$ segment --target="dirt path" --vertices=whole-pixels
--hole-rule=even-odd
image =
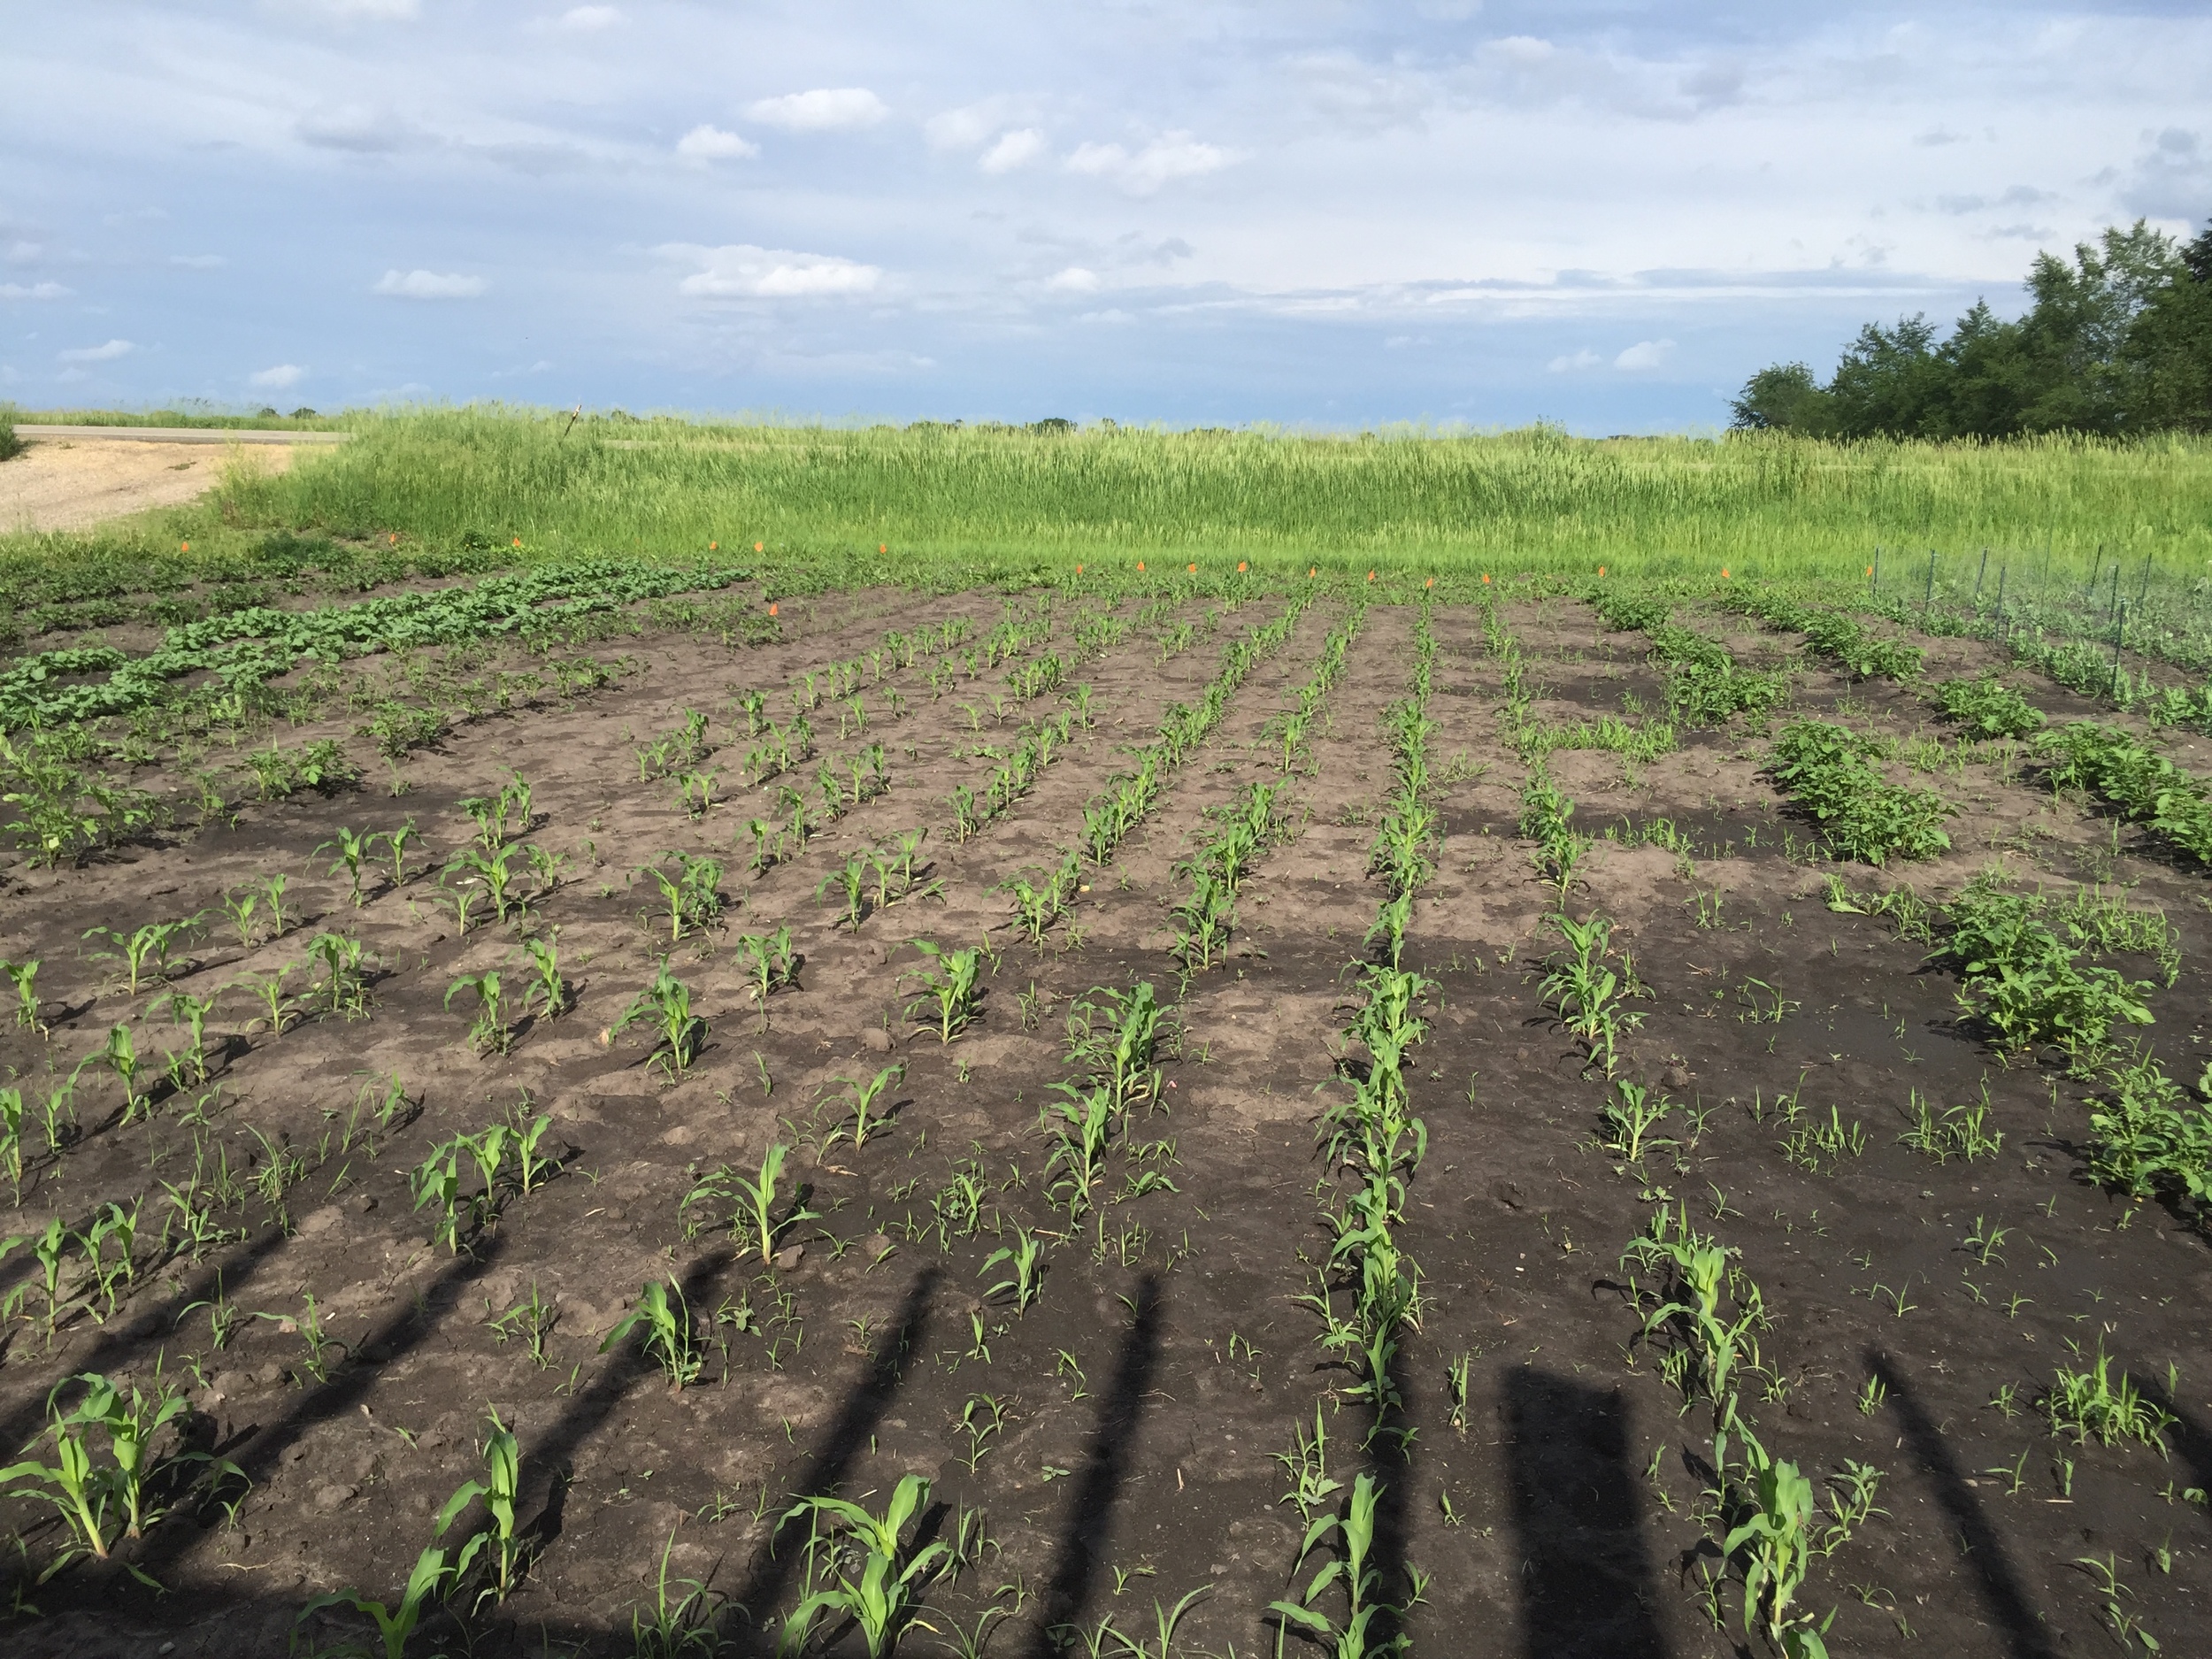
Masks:
[[[150,508],[180,504],[214,487],[231,466],[257,468],[273,474],[289,467],[296,449],[281,444],[242,445],[51,437],[26,434],[26,451],[0,465],[0,532],[83,529],[105,519]]]

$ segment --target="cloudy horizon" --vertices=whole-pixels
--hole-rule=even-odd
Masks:
[[[1861,324],[1923,311],[1946,324],[1978,297],[2016,315],[2030,260],[2138,217],[2188,235],[2212,208],[2212,19],[2179,4],[1913,12],[1710,4],[1110,4],[1060,16],[1011,5],[691,4],[510,5],[435,0],[251,0],[164,5],[121,1],[19,19],[0,74],[0,396],[27,407],[150,404],[195,397],[228,407],[474,399],[846,417],[1499,426],[1547,418],[1586,433],[1712,428],[1750,372],[1793,357],[1825,370]]]

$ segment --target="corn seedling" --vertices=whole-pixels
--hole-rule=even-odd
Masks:
[[[165,979],[169,974],[171,959],[180,941],[200,926],[203,916],[198,915],[168,922],[148,924],[127,934],[118,929],[103,926],[86,930],[83,938],[106,938],[115,949],[94,953],[97,956],[121,961],[126,966],[127,993],[135,996],[147,979]]]
[[[485,1463],[485,1478],[469,1481],[455,1492],[441,1511],[433,1534],[441,1537],[472,1503],[480,1501],[488,1524],[470,1533],[454,1560],[450,1576],[457,1583],[465,1578],[480,1555],[486,1560],[488,1583],[478,1601],[488,1596],[503,1603],[526,1567],[528,1540],[518,1533],[517,1511],[520,1498],[518,1446],[515,1436],[495,1410],[488,1413],[490,1431],[481,1449]]]
[[[282,1036],[287,1018],[295,1010],[284,993],[284,981],[297,965],[288,964],[265,975],[250,976],[235,983],[253,992],[266,1012],[268,1027],[273,1036]]]
[[[841,1138],[849,1138],[856,1150],[883,1128],[890,1118],[889,1105],[879,1112],[875,1104],[886,1091],[902,1082],[907,1070],[902,1063],[881,1069],[867,1082],[841,1076],[831,1079],[851,1091],[853,1115],[850,1123],[839,1125],[823,1143],[825,1149]]]
[[[687,1210],[693,1203],[709,1199],[732,1206],[730,1228],[757,1246],[762,1264],[772,1263],[780,1235],[801,1220],[818,1218],[816,1213],[803,1207],[808,1190],[803,1184],[792,1195],[790,1209],[780,1217],[775,1211],[783,1191],[784,1171],[790,1149],[778,1141],[766,1147],[757,1175],[743,1177],[732,1166],[725,1164],[694,1187],[679,1209]]]
[[[373,856],[376,834],[341,827],[334,840],[318,846],[313,856],[319,856],[335,847],[339,856],[329,866],[327,873],[334,876],[343,870],[349,878],[351,904],[357,909],[364,904],[363,873],[365,866]]]
[[[1783,1648],[1790,1604],[1818,1550],[1812,1527],[1815,1509],[1812,1486],[1792,1462],[1771,1459],[1756,1440],[1743,1433],[1750,1488],[1735,1488],[1743,1517],[1726,1535],[1723,1550],[1732,1558],[1742,1550],[1745,1560],[1744,1630],[1750,1634],[1764,1611],[1766,1633],[1778,1648]]]
[[[815,889],[818,900],[834,888],[841,895],[845,907],[845,919],[849,928],[856,931],[865,913],[865,896],[871,862],[865,854],[855,854],[848,856],[841,867],[826,877]]]
[[[1302,1521],[1311,1523],[1315,1509],[1342,1487],[1342,1483],[1327,1476],[1327,1437],[1321,1407],[1316,1404],[1313,1431],[1310,1437],[1302,1426],[1295,1428],[1292,1450],[1271,1455],[1290,1477],[1291,1486],[1279,1501],[1297,1507]]]
[[[308,956],[323,966],[325,976],[319,988],[328,998],[329,1013],[352,1018],[365,1016],[367,999],[362,941],[349,935],[326,932],[318,934],[309,945]]]
[[[910,970],[900,978],[919,978],[926,994],[910,1003],[906,1013],[910,1019],[916,1010],[933,1007],[941,1042],[948,1042],[972,1023],[977,1010],[981,953],[979,949],[949,949],[930,941],[918,939],[910,942],[932,960],[934,967]]]
[[[1006,1264],[1011,1276],[990,1285],[984,1293],[985,1298],[992,1298],[1005,1291],[1013,1291],[1016,1311],[1024,1313],[1033,1304],[1041,1292],[1040,1242],[1037,1237],[1016,1223],[1016,1244],[995,1250],[983,1263],[979,1275],[987,1274],[1002,1263]]]
[[[1402,1634],[1378,1640],[1371,1630],[1376,1619],[1393,1617],[1402,1612],[1377,1599],[1381,1573],[1371,1559],[1375,1540],[1375,1510],[1380,1491],[1371,1476],[1358,1474],[1341,1517],[1325,1514],[1310,1523],[1292,1571],[1295,1576],[1316,1548],[1334,1534],[1337,1552],[1307,1585],[1295,1601],[1274,1601],[1267,1608],[1283,1632],[1296,1630],[1331,1646],[1335,1659],[1368,1659],[1369,1655],[1403,1654],[1409,1645]],[[1340,1586],[1345,1600],[1343,1621],[1340,1625],[1314,1605],[1333,1586]]]
[[[560,969],[557,949],[557,932],[549,939],[533,937],[524,941],[535,976],[526,995],[526,1004],[534,1000],[538,1004],[542,1018],[554,1019],[565,1010],[570,1002],[570,987]]]
[[[641,1333],[641,1348],[661,1369],[673,1394],[698,1378],[703,1363],[688,1310],[679,1286],[673,1281],[648,1281],[642,1286],[635,1308],[606,1335],[597,1351],[605,1353],[635,1332]]]
[[[809,1519],[808,1573],[810,1589],[782,1624],[775,1647],[779,1659],[795,1659],[805,1646],[817,1622],[827,1614],[844,1615],[858,1630],[872,1659],[889,1654],[908,1625],[935,1631],[918,1618],[920,1592],[950,1563],[951,1548],[941,1540],[923,1546],[902,1538],[910,1522],[928,1507],[929,1480],[909,1473],[900,1479],[882,1516],[876,1516],[857,1503],[823,1495],[803,1499],[783,1516],[786,1524],[803,1514]],[[842,1536],[845,1546],[830,1555],[836,1562],[856,1558],[858,1572],[838,1568],[834,1587],[814,1588],[824,1522],[831,1524]]]
[[[674,1072],[685,1071],[699,1052],[708,1031],[707,1021],[691,1014],[691,992],[671,971],[664,957],[659,963],[654,982],[636,997],[610,1031],[615,1034],[642,1018],[654,1026],[657,1039],[656,1056]]]
[[[38,958],[19,963],[0,959],[0,972],[5,972],[16,994],[17,1002],[15,1023],[18,1028],[40,1033],[44,1030],[38,1018],[40,1001],[35,989],[35,979],[41,963]]]
[[[42,1438],[51,1437],[57,1462],[50,1465],[30,1459],[0,1469],[0,1482],[10,1486],[6,1495],[50,1503],[60,1515],[71,1540],[62,1562],[81,1553],[106,1560],[119,1541],[138,1538],[165,1513],[165,1500],[175,1495],[177,1478],[189,1464],[207,1465],[215,1475],[240,1475],[235,1466],[200,1453],[173,1450],[165,1455],[155,1447],[164,1429],[188,1411],[188,1402],[173,1386],[161,1381],[150,1396],[133,1384],[127,1392],[101,1373],[88,1372],[57,1385],[46,1399],[50,1422]],[[85,1386],[77,1405],[64,1411],[55,1400],[72,1381]],[[92,1439],[96,1431],[104,1437],[106,1459],[103,1462]],[[133,1574],[158,1591],[151,1579],[133,1566]]]
[[[347,1607],[371,1619],[382,1645],[384,1659],[403,1659],[406,1647],[419,1624],[426,1604],[440,1594],[452,1574],[442,1548],[426,1547],[419,1555],[396,1605],[388,1606],[350,1587],[318,1596],[304,1605],[295,1622],[296,1632],[328,1608]]]
[[[455,996],[465,991],[474,995],[476,1012],[468,1033],[472,1046],[478,1054],[506,1053],[511,1041],[511,1031],[506,1020],[506,1005],[501,974],[495,971],[488,971],[480,974],[457,979],[449,987],[444,1004],[449,1010]]]

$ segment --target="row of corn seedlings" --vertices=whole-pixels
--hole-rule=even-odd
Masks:
[[[1225,649],[1221,667],[1194,707],[1172,704],[1154,741],[1137,753],[1134,769],[1113,780],[1109,792],[1087,806],[1083,833],[1084,849],[1097,865],[1110,863],[1122,841],[1145,819],[1164,794],[1168,780],[1221,718],[1230,699],[1256,666],[1288,641],[1311,596],[1302,595],[1294,599],[1278,619],[1256,628]]]
[[[1427,741],[1435,726],[1426,715],[1437,647],[1425,604],[1415,626],[1415,662],[1409,695],[1385,715],[1393,753],[1394,789],[1370,858],[1387,893],[1367,939],[1380,960],[1357,960],[1364,998],[1344,1030],[1347,1055],[1338,1070],[1352,1093],[1321,1113],[1316,1137],[1337,1183],[1323,1182],[1330,1251],[1315,1271],[1315,1289],[1300,1301],[1322,1320],[1321,1344],[1356,1379],[1348,1393],[1371,1413],[1366,1448],[1389,1439],[1402,1463],[1409,1455],[1416,1431],[1403,1421],[1398,1354],[1404,1335],[1420,1326],[1423,1300],[1419,1268],[1395,1236],[1428,1141],[1425,1125],[1411,1112],[1409,1055],[1428,1029],[1415,1010],[1435,983],[1402,965],[1405,935],[1414,895],[1431,873],[1440,830],[1427,764]],[[1280,1639],[1294,1632],[1323,1645],[1340,1659],[1404,1654],[1411,1645],[1401,1624],[1422,1589],[1417,1573],[1405,1586],[1386,1586],[1375,1550],[1383,1486],[1373,1472],[1358,1472],[1340,1506],[1329,1502],[1343,1486],[1326,1474],[1326,1432],[1318,1410],[1313,1432],[1279,1457],[1294,1479],[1290,1495],[1307,1524],[1292,1571],[1291,1594],[1269,1604]],[[1317,1553],[1323,1561],[1309,1577],[1306,1569]]]
[[[1189,882],[1189,892],[1169,910],[1174,937],[1173,953],[1187,973],[1205,971],[1223,957],[1235,924],[1235,904],[1242,882],[1268,849],[1286,838],[1286,818],[1276,805],[1282,783],[1248,785],[1233,803],[1208,811],[1212,833],[1192,856],[1177,864],[1175,872]],[[1298,708],[1270,727],[1271,740],[1281,743],[1281,768],[1287,778],[1298,756],[1310,756],[1310,738],[1328,694],[1340,676],[1364,611],[1362,605],[1329,637],[1310,677],[1298,693]]]
[[[1740,1572],[1745,1634],[1759,1631],[1788,1659],[1824,1659],[1828,1623],[1796,1608],[1795,1598],[1812,1564],[1838,1548],[1875,1509],[1880,1471],[1853,1463],[1829,1482],[1829,1513],[1820,1514],[1813,1485],[1797,1465],[1769,1452],[1753,1425],[1740,1386],[1746,1377],[1763,1373],[1758,1335],[1770,1327],[1760,1286],[1735,1263],[1739,1256],[1693,1225],[1687,1203],[1670,1202],[1663,1194],[1647,1228],[1623,1251],[1630,1304],[1641,1318],[1639,1336],[1662,1347],[1661,1375],[1683,1394],[1685,1412],[1701,1401],[1709,1409],[1714,1478],[1696,1517],[1720,1534],[1723,1561]],[[1531,761],[1523,792],[1522,835],[1532,841],[1532,864],[1557,894],[1551,918],[1566,949],[1552,956],[1543,984],[1547,1000],[1609,1082],[1594,1144],[1614,1159],[1617,1172],[1643,1179],[1646,1154],[1672,1143],[1659,1133],[1674,1108],[1662,1092],[1623,1075],[1619,1039],[1641,1019],[1623,1005],[1642,992],[1631,959],[1616,956],[1609,945],[1613,924],[1599,911],[1578,920],[1569,909],[1578,866],[1590,844],[1571,828],[1572,803],[1558,790],[1536,757]],[[1517,749],[1529,717],[1519,648],[1490,604],[1485,622],[1492,650],[1507,670],[1502,717]],[[1721,1621],[1721,1582],[1708,1568],[1705,1603],[1717,1627]],[[1657,1271],[1661,1283],[1647,1289],[1640,1276]]]

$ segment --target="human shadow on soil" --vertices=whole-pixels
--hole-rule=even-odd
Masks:
[[[1617,1391],[1588,1388],[1566,1377],[1515,1366],[1505,1376],[1509,1472],[1514,1521],[1525,1567],[1520,1576],[1523,1650],[1533,1659],[1665,1659],[1669,1649],[1650,1609],[1651,1561],[1641,1527],[1629,1457],[1628,1411]]]
[[[1887,1405],[1896,1412],[1907,1446],[1947,1512],[1994,1620],[2003,1632],[2007,1652],[2018,1659],[2054,1659],[2056,1652],[1997,1532],[1965,1479],[1939,1426],[1920,1402],[1915,1390],[1891,1356],[1870,1348],[1864,1357],[1871,1373],[1886,1391]]]
[[[561,1534],[565,1517],[565,1502],[577,1451],[615,1410],[647,1368],[639,1343],[632,1339],[618,1344],[613,1358],[534,1442],[522,1462],[521,1479],[526,1507],[534,1501],[540,1503],[537,1517],[531,1525],[534,1554],[544,1554]],[[734,1251],[725,1246],[699,1259],[676,1284],[680,1302],[687,1309],[706,1305],[712,1279],[733,1259]]]
[[[161,1333],[174,1329],[195,1307],[231,1294],[242,1286],[291,1240],[284,1229],[270,1227],[237,1258],[204,1268],[167,1297],[146,1305],[127,1320],[107,1326],[82,1354],[71,1356],[75,1376],[108,1370],[158,1344]],[[16,1410],[0,1418],[0,1444],[18,1448],[46,1424],[50,1402],[43,1394],[27,1399]],[[52,1397],[55,1403],[71,1403],[81,1390],[72,1379]]]
[[[1030,1659],[1056,1659],[1064,1650],[1052,1632],[1079,1622],[1090,1602],[1095,1578],[1108,1548],[1116,1505],[1125,1480],[1146,1396],[1158,1364],[1164,1294],[1159,1276],[1148,1272],[1141,1280],[1132,1318],[1121,1343],[1110,1384],[1101,1397],[1094,1432],[1081,1469],[1074,1480],[1049,1579],[1041,1600],[1039,1623],[1027,1651]]]
[[[906,1377],[909,1363],[925,1344],[941,1272],[933,1266],[918,1274],[906,1294],[895,1325],[887,1332],[802,1475],[787,1492],[793,1506],[808,1497],[836,1495],[854,1459],[866,1448]],[[746,1578],[730,1602],[751,1631],[764,1632],[774,1604],[804,1552],[789,1544],[787,1534],[802,1526],[789,1508],[760,1546]]]
[[[241,1474],[257,1488],[263,1487],[285,1452],[316,1427],[364,1404],[363,1397],[383,1375],[384,1366],[431,1337],[440,1327],[440,1320],[423,1310],[459,1297],[461,1286],[478,1279],[496,1263],[509,1246],[504,1234],[480,1242],[474,1254],[459,1255],[424,1290],[419,1299],[371,1331],[352,1352],[373,1349],[385,1357],[382,1364],[343,1363],[302,1395],[294,1406],[266,1425],[243,1428],[216,1452],[235,1463]],[[196,1527],[173,1525],[150,1534],[139,1563],[157,1577],[162,1568],[180,1559],[206,1535]]]

